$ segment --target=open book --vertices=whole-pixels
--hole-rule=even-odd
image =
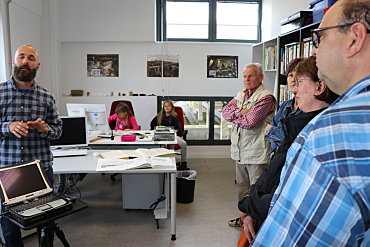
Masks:
[[[96,171],[100,171],[104,172],[109,171],[118,171],[138,169],[159,168],[174,168],[175,166],[171,158],[167,157],[152,157],[150,158],[146,156],[140,156],[140,157],[133,159],[126,160],[114,159],[99,159]]]
[[[110,151],[101,153],[100,156],[104,159],[129,159],[129,156],[123,152],[119,150],[114,150],[116,151]]]
[[[154,148],[150,149],[142,148],[138,148],[135,152],[144,156],[153,157],[166,155],[170,154],[174,154],[175,152],[176,151],[168,149],[162,148]]]

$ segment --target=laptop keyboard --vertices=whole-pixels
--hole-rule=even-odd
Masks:
[[[73,204],[76,198],[65,195],[61,195],[51,194],[39,198],[38,200],[34,200],[27,202],[28,203],[23,202],[17,205],[7,207],[6,210],[9,213],[9,217],[17,222],[23,226],[28,226],[37,222],[47,219],[56,215],[73,209]]]
[[[87,149],[71,149],[67,150],[52,150],[53,156],[56,157],[74,156],[77,155],[87,155]]]
[[[48,195],[35,200],[33,200],[27,203],[25,202],[18,205],[13,206],[8,209],[12,210],[17,213],[19,212],[46,204],[59,199],[59,198],[53,195]]]

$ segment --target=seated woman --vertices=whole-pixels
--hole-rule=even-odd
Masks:
[[[297,100],[296,95],[296,90],[293,89],[296,87],[295,79],[296,81],[296,71],[295,69],[298,63],[304,59],[302,58],[297,58],[288,63],[286,75],[287,73],[287,84],[290,90],[294,95],[293,99],[285,101],[280,105],[279,109],[273,119],[271,123],[267,125],[264,131],[265,139],[271,142],[270,157],[275,153],[281,144],[284,139],[284,132],[282,126],[282,124],[280,120],[290,115],[290,114],[294,115],[301,114],[302,110],[299,109]]]
[[[187,146],[186,142],[178,135],[181,133],[181,129],[180,122],[175,111],[175,108],[172,101],[170,100],[165,100],[162,109],[157,115],[151,122],[150,125],[152,130],[157,126],[174,126],[174,127],[177,131],[178,138],[177,139],[178,145],[180,146],[181,150],[181,163],[179,169],[180,170],[186,170],[187,168],[187,158],[186,160],[187,152]]]
[[[138,130],[140,129],[136,121],[136,120],[128,106],[124,103],[123,102],[119,104],[118,104],[115,110],[115,114],[114,114],[108,118],[108,124],[110,125],[111,122],[115,121],[115,126],[114,130],[123,130],[127,131],[132,130]]]
[[[293,89],[296,90],[296,97],[299,107],[304,113],[297,115],[291,115],[281,120],[285,136],[284,140],[264,171],[260,176],[255,184],[251,186],[250,194],[239,201],[238,205],[239,213],[244,223],[244,231],[249,241],[251,242],[267,216],[272,198],[275,191],[279,184],[281,171],[285,163],[286,155],[289,148],[301,130],[319,113],[327,108],[338,96],[329,89],[325,83],[320,80],[317,75],[318,70],[316,66],[316,58],[311,56],[298,64],[296,68],[296,87]]]

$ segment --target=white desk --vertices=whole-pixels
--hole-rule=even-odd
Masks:
[[[148,146],[157,146],[172,145],[177,144],[177,136],[175,132],[174,137],[175,137],[174,141],[144,141],[126,142],[122,142],[121,139],[122,131],[113,131],[116,136],[115,135],[114,140],[112,140],[108,138],[103,138],[99,140],[89,143],[89,147],[100,146],[99,148],[104,148],[110,146],[110,145],[115,146],[119,145],[120,146],[130,146],[131,150],[134,146],[142,146],[146,148]],[[133,131],[131,132],[138,133],[153,133],[153,131],[151,130],[139,130],[137,131]],[[88,138],[89,140],[98,136],[93,131],[93,134],[89,135]],[[138,140],[138,135],[137,138]]]
[[[88,150],[88,156],[80,156],[60,157],[54,158],[54,162],[53,169],[55,174],[76,173],[102,173],[96,171],[97,164],[99,157],[95,157],[91,154],[94,152],[104,152],[107,150]],[[171,183],[170,187],[171,193],[171,239],[176,241],[176,167],[169,169],[142,169],[119,171],[111,171],[112,173],[133,174],[170,174],[171,178]],[[166,200],[162,202],[164,204],[164,208],[160,209],[157,213],[161,215],[165,214],[167,219],[168,203],[167,199],[168,197],[168,190],[165,185]],[[130,156],[134,157],[139,155],[133,150],[125,150],[124,152]],[[173,154],[171,158],[172,158],[175,165],[175,158]],[[122,183],[124,183],[124,176],[122,179]],[[162,215],[158,218],[164,218]],[[168,184],[168,181],[164,184]]]

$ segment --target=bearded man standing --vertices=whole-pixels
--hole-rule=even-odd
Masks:
[[[62,121],[59,117],[55,99],[52,93],[47,90],[36,83],[34,79],[40,66],[39,59],[39,55],[35,48],[30,45],[25,45],[18,48],[13,59],[13,76],[7,81],[0,84],[0,103],[1,107],[0,114],[0,167],[4,167],[32,161],[38,159],[41,163],[52,186],[54,182],[53,171],[52,167],[53,161],[53,157],[50,148],[50,140],[59,138],[62,133]],[[19,227],[3,217],[1,224],[6,246],[9,247],[14,246],[19,247],[23,246]]]

